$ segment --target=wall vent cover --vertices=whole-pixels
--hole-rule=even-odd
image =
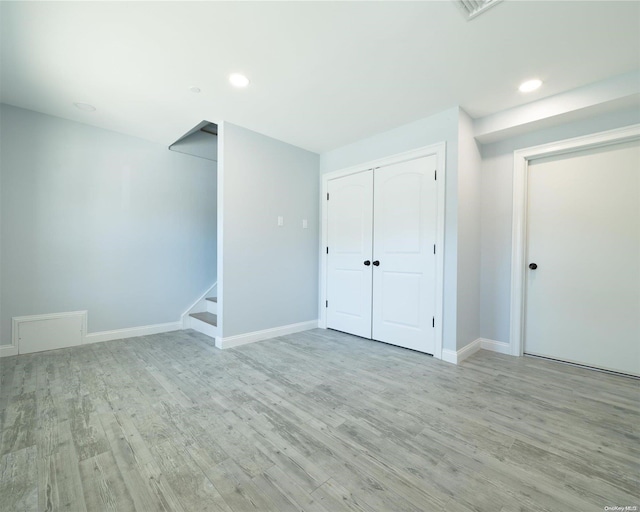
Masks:
[[[484,12],[491,7],[501,2],[503,0],[453,0],[460,8],[468,20],[472,19]]]

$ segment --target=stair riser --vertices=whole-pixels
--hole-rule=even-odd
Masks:
[[[214,314],[217,314],[217,303],[215,302],[210,301],[206,301],[207,305],[207,311]]]
[[[217,327],[202,321],[196,318],[190,317],[189,320],[189,327],[206,335],[214,338],[218,335],[218,331]]]

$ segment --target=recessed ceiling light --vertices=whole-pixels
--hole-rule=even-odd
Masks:
[[[84,111],[93,112],[91,111],[96,111],[96,107],[90,104],[85,103],[75,102],[74,105],[77,108]]]
[[[249,79],[245,76],[241,74],[238,73],[234,73],[229,76],[229,82],[236,87],[246,87],[249,83]]]
[[[537,89],[542,85],[542,81],[538,79],[533,79],[524,82],[519,86],[519,90],[526,93],[531,92]]]
[[[193,93],[200,93],[201,91],[201,89],[195,86],[191,86],[190,88],[189,86],[189,91]]]

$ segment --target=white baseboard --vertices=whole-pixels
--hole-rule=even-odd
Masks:
[[[216,338],[215,344],[217,348],[224,349],[231,348],[246,344],[264,340],[271,338],[317,328],[318,326],[318,319],[310,321],[287,325],[244,334],[221,338]]]
[[[485,350],[503,354],[511,355],[511,346],[509,343],[488,339],[483,338],[479,338],[481,343],[481,348]]]
[[[13,345],[3,345],[5,346],[0,346],[0,358],[5,357],[15,356],[18,355],[18,347]]]
[[[457,351],[455,351],[448,349],[443,349],[442,354],[442,360],[455,364],[458,364],[478,351],[481,347],[481,339],[477,339]]]
[[[456,364],[457,364],[457,356],[456,352],[449,349],[443,349],[442,351],[442,355],[441,360],[449,363]]]
[[[151,325],[129,328],[91,333],[87,334],[85,338],[85,343],[94,343],[129,338],[174,331],[182,329],[182,321],[168,323]]]
[[[442,354],[442,360],[454,364],[458,364],[472,355],[481,349],[503,354],[511,355],[510,347],[509,343],[482,338],[478,338],[461,349],[457,351],[447,349],[443,349]]]
[[[130,338],[153,334],[182,330],[182,321],[177,322],[151,325],[100,332],[90,333],[84,337],[82,344],[88,344],[114,340]],[[0,357],[8,357],[18,355],[18,347],[13,345],[0,346]]]

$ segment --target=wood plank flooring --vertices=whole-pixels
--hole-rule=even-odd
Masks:
[[[538,360],[480,352],[457,367],[425,355],[331,331],[313,330],[223,351],[213,348],[211,339],[194,331],[182,331],[0,359],[0,511],[269,511],[350,512],[451,511],[455,512],[572,511],[603,511],[606,506],[640,506],[640,381]]]

